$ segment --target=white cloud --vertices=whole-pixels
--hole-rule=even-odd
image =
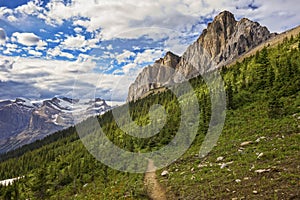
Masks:
[[[134,63],[139,64],[148,63],[153,62],[158,59],[161,58],[164,52],[161,50],[152,49],[148,49],[141,53],[138,53],[134,61]]]
[[[15,11],[20,13],[29,15],[38,14],[41,10],[42,12],[43,8],[39,6],[38,7],[38,2],[29,1],[28,3],[20,6],[15,9]]]
[[[129,61],[127,60],[131,57],[134,57],[136,54],[133,52],[127,50],[123,50],[123,53],[120,54],[116,56],[116,60],[117,60],[119,64],[124,62]]]
[[[18,20],[15,16],[11,15],[7,17],[8,21],[11,22],[16,22]]]
[[[78,27],[77,27],[73,29],[75,30],[74,31],[77,33],[80,33],[84,30],[82,28]]]
[[[87,43],[85,37],[81,35],[76,35],[78,36],[73,37],[75,36],[67,36],[67,39],[66,40],[62,42],[62,44],[65,49],[76,49],[85,47]]]
[[[5,7],[0,7],[0,18],[3,19],[4,17],[4,16],[8,15],[12,15],[13,14],[13,10],[10,9]]]
[[[28,52],[29,54],[34,56],[39,57],[43,55],[42,53],[34,50],[29,50]]]
[[[36,35],[33,33],[22,33],[16,32],[11,36],[15,37],[15,38],[17,42],[26,46],[31,46],[44,45],[44,43],[40,41],[40,38]]]
[[[61,51],[60,47],[56,46],[55,48],[51,49],[50,48],[47,52],[47,55],[53,58],[58,56],[63,57],[70,59],[74,59],[75,58],[74,55],[73,55],[70,53]]]
[[[48,60],[37,58],[22,58],[17,59],[12,57],[4,56],[0,56],[0,61],[6,60],[5,63],[0,64],[3,65],[3,71],[0,71],[0,80],[5,81],[14,81],[29,86],[29,88],[35,88],[39,91],[31,91],[31,95],[35,95],[37,99],[41,94],[40,92],[65,96],[69,95],[69,97],[76,97],[77,94],[81,98],[85,96],[90,98],[90,94],[110,100],[124,101],[127,96],[127,89],[135,77],[130,76],[94,73],[93,69],[96,67],[96,63],[91,60],[89,55],[82,54],[81,57],[84,58],[76,61],[68,61]],[[22,91],[10,91],[13,93],[22,93]],[[4,70],[9,69],[9,73]]]
[[[137,66],[138,67],[136,63],[131,63],[129,64],[128,64],[122,67],[122,69],[125,74],[130,74],[128,73],[134,72],[136,76],[138,74],[136,70]]]
[[[75,58],[72,54],[65,52],[61,52],[60,55],[61,57],[65,57],[69,59],[74,59]]]
[[[17,49],[18,47],[18,45],[9,43],[5,46],[8,48],[13,49]]]
[[[58,56],[61,52],[60,48],[58,46],[52,49],[48,49],[47,54],[48,55],[52,57],[54,57]]]
[[[20,52],[21,51],[16,44],[7,43],[5,46],[6,48],[7,49],[3,51],[3,53],[9,55],[13,53],[14,52]]]
[[[111,44],[107,46],[106,49],[110,51],[111,50],[113,50],[113,46]]]
[[[75,20],[73,23],[74,26],[77,26],[88,27],[90,22],[89,20]]]
[[[61,45],[63,49],[74,50],[79,50],[84,52],[89,49],[93,48],[97,48],[98,46],[99,45],[95,45],[99,42],[99,39],[95,38],[91,39],[86,39],[85,36],[81,35],[77,34],[79,35],[73,36],[67,36],[67,37],[61,44]]]

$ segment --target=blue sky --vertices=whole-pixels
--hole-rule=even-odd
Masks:
[[[0,0],[0,99],[13,99],[20,96],[35,99],[51,98],[55,95],[73,97],[95,96],[115,101],[124,101],[127,95],[128,87],[142,69],[164,55],[168,50],[181,55],[190,43],[196,40],[208,23],[221,11],[228,10],[235,14],[237,19],[245,17],[258,22],[267,27],[273,32],[280,32],[299,25],[300,17],[294,1],[280,0],[267,1],[261,0],[237,0],[233,1],[215,0],[147,0],[143,1],[129,0],[120,1],[106,0],[22,0],[14,1]]]

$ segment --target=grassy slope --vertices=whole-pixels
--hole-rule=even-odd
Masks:
[[[290,115],[280,119],[269,119],[267,115],[267,106],[266,102],[256,102],[237,110],[227,113],[227,118],[225,127],[216,147],[213,150],[205,159],[200,159],[197,155],[200,148],[199,143],[195,144],[185,156],[170,166],[162,170],[167,170],[171,173],[167,178],[159,176],[162,183],[168,190],[169,197],[173,199],[228,199],[232,198],[261,199],[279,199],[300,198],[300,162],[299,158],[300,146],[299,148],[300,136],[299,118],[300,92],[293,97],[285,98],[287,105],[297,110],[298,114],[294,116]],[[253,143],[246,146],[242,150],[240,144],[246,141],[253,141]],[[270,171],[260,174],[254,171],[260,169],[270,169]],[[220,164],[230,162],[234,162],[221,170]],[[218,162],[217,157],[224,157],[224,160]],[[263,157],[257,158],[259,153],[263,153]],[[266,137],[257,142],[257,138]],[[252,192],[257,190],[258,194]],[[201,163],[204,167],[199,166]]]

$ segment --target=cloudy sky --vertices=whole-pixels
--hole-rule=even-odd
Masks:
[[[128,87],[142,68],[150,64],[170,50],[179,55],[198,37],[207,24],[221,11],[228,10],[235,14],[237,19],[246,17],[267,27],[273,32],[281,32],[299,25],[300,17],[298,7],[293,0],[188,0],[146,0],[142,1],[132,0],[22,0],[15,1],[6,0],[0,0],[0,99],[13,99],[17,97],[25,97],[35,99],[51,98],[55,96],[82,97],[91,95],[114,101],[122,101],[126,99]]]

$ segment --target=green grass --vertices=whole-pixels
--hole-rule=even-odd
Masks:
[[[160,170],[157,174],[163,184],[167,188],[170,199],[222,199],[241,198],[252,199],[277,198],[281,199],[300,198],[300,161],[299,156],[300,148],[299,144],[300,140],[300,132],[299,121],[296,116],[288,115],[280,119],[269,119],[267,115],[267,106],[266,102],[256,102],[234,111],[227,112],[227,118],[224,129],[215,148],[204,159],[200,159],[197,155],[200,148],[200,143],[195,144],[181,159],[164,169]],[[171,173],[167,179],[159,175],[162,170],[167,170]],[[245,146],[243,150],[239,151],[241,148],[240,144],[245,141],[253,141],[253,143]],[[270,169],[270,172],[259,174],[254,171],[260,169]],[[233,162],[226,167],[221,169],[219,164]],[[217,162],[217,157],[224,156],[224,160]],[[198,168],[198,164],[208,165],[205,167]],[[294,114],[300,115],[299,107]],[[263,157],[257,158],[259,153],[263,153]],[[266,137],[258,142],[256,140],[262,137]],[[299,96],[287,100],[285,101],[294,100]],[[258,195],[253,193],[254,190],[258,191]],[[239,178],[241,182],[235,182]]]

